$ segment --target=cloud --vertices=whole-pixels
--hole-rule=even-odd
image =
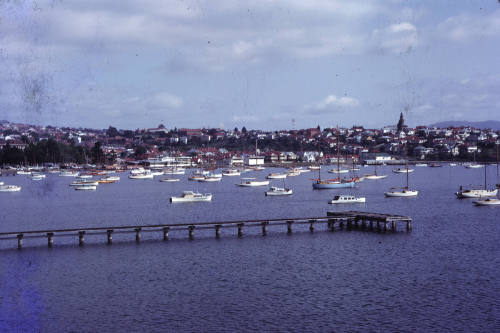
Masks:
[[[393,24],[381,29],[375,29],[372,33],[373,42],[376,48],[396,54],[407,52],[409,52],[418,45],[418,40],[417,27],[409,22],[401,22],[403,23]]]
[[[183,106],[183,100],[179,97],[167,92],[160,92],[155,94],[151,97],[150,98],[147,104],[149,107],[154,108],[158,108],[177,109]]]
[[[319,113],[346,108],[351,108],[359,106],[360,104],[359,100],[355,98],[345,96],[339,97],[333,94],[327,96],[319,102],[307,105],[303,108],[308,112]]]
[[[233,115],[232,117],[232,121],[236,123],[254,123],[258,121],[259,119],[258,117],[250,115]]]
[[[469,41],[481,37],[485,37],[500,36],[500,9],[498,9],[486,15],[476,15],[467,13],[447,18],[446,20],[437,26],[439,34],[443,37],[452,41],[461,42]]]

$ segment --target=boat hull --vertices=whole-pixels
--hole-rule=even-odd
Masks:
[[[338,183],[313,183],[312,185],[314,189],[330,189],[347,188],[351,188],[355,187],[355,183],[353,180],[352,182]]]
[[[480,200],[474,201],[474,204],[478,206],[499,206],[500,204],[500,200],[498,199],[486,199],[484,200]]]
[[[237,184],[236,185],[243,187],[252,187],[265,186],[269,185],[270,182],[268,181],[251,181],[253,182],[248,182]]]
[[[387,197],[411,197],[416,196],[418,195],[418,191],[415,191],[408,190],[404,191],[396,191],[386,192],[383,194]]]
[[[476,198],[489,197],[493,197],[497,195],[498,191],[498,189],[493,189],[495,190],[476,190],[460,191],[455,193],[458,198]]]

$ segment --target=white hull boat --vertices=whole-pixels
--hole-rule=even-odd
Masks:
[[[287,174],[277,173],[270,173],[272,174],[268,174],[266,178],[269,179],[285,179],[287,176]]]
[[[478,206],[499,206],[500,204],[500,200],[496,198],[489,198],[487,199],[486,199],[474,201],[474,204]]]
[[[240,176],[241,174],[241,172],[237,170],[224,170],[222,173],[223,176]]]
[[[12,185],[1,185],[0,188],[0,192],[17,192],[21,190],[21,188],[20,186]]]
[[[372,180],[383,179],[387,177],[387,175],[379,175],[373,174],[371,175],[364,175],[363,178],[366,179]]]
[[[207,202],[211,201],[212,197],[212,194],[208,193],[209,194],[203,194],[191,191],[184,191],[180,197],[171,197],[170,200],[171,203],[188,202]]]
[[[163,178],[165,179],[160,179],[160,182],[177,182],[181,180],[177,178]]]
[[[129,175],[129,178],[132,179],[152,179],[154,178],[153,174],[149,173],[147,174],[133,174]]]
[[[222,178],[210,176],[208,176],[198,179],[199,182],[220,182]]]
[[[330,202],[329,200],[329,204],[336,204],[355,203],[364,203],[366,202],[366,198],[364,197],[358,197],[347,195],[336,195]]]
[[[418,195],[418,191],[414,190],[405,189],[401,191],[389,191],[384,193],[385,196],[388,197],[411,197],[416,196]]]
[[[73,186],[77,187],[82,186],[96,186],[98,185],[98,181],[75,181],[71,183],[70,182],[69,186]]]
[[[472,164],[467,164],[466,163],[465,168],[470,169],[472,169],[481,168],[485,166],[481,164],[477,164],[471,163]]]
[[[265,195],[268,196],[276,196],[289,195],[293,194],[293,189],[275,187],[271,187],[268,191],[265,192]]]
[[[332,169],[327,172],[331,173],[340,174],[344,173],[348,173],[350,171],[347,169]]]
[[[270,182],[268,181],[247,181],[243,182],[235,185],[245,187],[253,187],[264,186],[268,186]]]
[[[391,170],[395,173],[410,173],[414,172],[414,169],[399,168]]]
[[[91,190],[93,191],[97,189],[97,186],[93,186],[85,185],[83,186],[77,186],[76,185],[75,190]]]
[[[455,193],[458,198],[477,198],[490,197],[494,197],[498,194],[498,189],[489,190],[481,189],[466,189],[468,190],[463,190]]]
[[[183,175],[185,174],[185,170],[183,168],[182,170],[178,169],[168,169],[163,171],[163,174],[168,175]]]
[[[60,171],[59,176],[64,177],[77,177],[78,175],[78,173],[76,172],[61,172]]]

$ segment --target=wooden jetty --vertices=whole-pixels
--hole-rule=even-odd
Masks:
[[[406,223],[406,230],[410,232],[412,219],[407,216],[351,211],[342,212],[327,212],[327,217],[281,218],[277,219],[204,222],[147,225],[98,227],[43,230],[34,230],[10,232],[0,232],[0,240],[17,240],[17,249],[22,249],[24,239],[33,238],[47,238],[48,247],[54,247],[54,237],[70,237],[78,236],[78,244],[83,247],[86,236],[106,235],[106,241],[108,245],[112,245],[113,234],[122,233],[134,233],[136,243],[141,241],[141,233],[150,232],[161,232],[164,241],[169,240],[169,231],[187,231],[189,239],[194,239],[195,230],[213,229],[216,238],[220,238],[222,228],[237,228],[237,237],[243,237],[243,227],[260,227],[263,236],[267,235],[268,226],[285,226],[288,234],[292,234],[292,226],[304,224],[309,225],[309,231],[314,232],[316,225],[327,225],[327,230],[335,231],[336,225],[342,230],[345,226],[348,230],[355,228],[374,231],[374,222],[378,232],[385,232],[389,231],[388,223],[391,223],[391,231],[396,232],[396,222]]]

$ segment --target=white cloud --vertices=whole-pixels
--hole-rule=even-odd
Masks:
[[[306,111],[314,113],[319,113],[334,110],[338,110],[344,108],[351,108],[359,106],[360,104],[359,100],[355,98],[346,96],[338,97],[334,94],[330,94],[320,101],[316,103],[306,105],[304,108]]]
[[[500,9],[498,9],[486,15],[477,15],[465,13],[460,15],[447,18],[446,20],[438,25],[438,30],[442,36],[453,41],[468,41],[480,37],[500,36]]]
[[[418,45],[418,35],[416,26],[408,22],[401,22],[403,23],[393,24],[381,29],[375,29],[372,34],[373,42],[376,48],[387,51],[391,53],[396,53],[396,54],[410,51]]]
[[[155,94],[149,99],[148,104],[151,107],[156,108],[160,108],[177,109],[183,106],[183,100],[179,97],[167,92],[160,92]]]
[[[250,115],[233,115],[232,117],[232,121],[236,123],[254,123],[258,121],[259,119],[258,117]]]

